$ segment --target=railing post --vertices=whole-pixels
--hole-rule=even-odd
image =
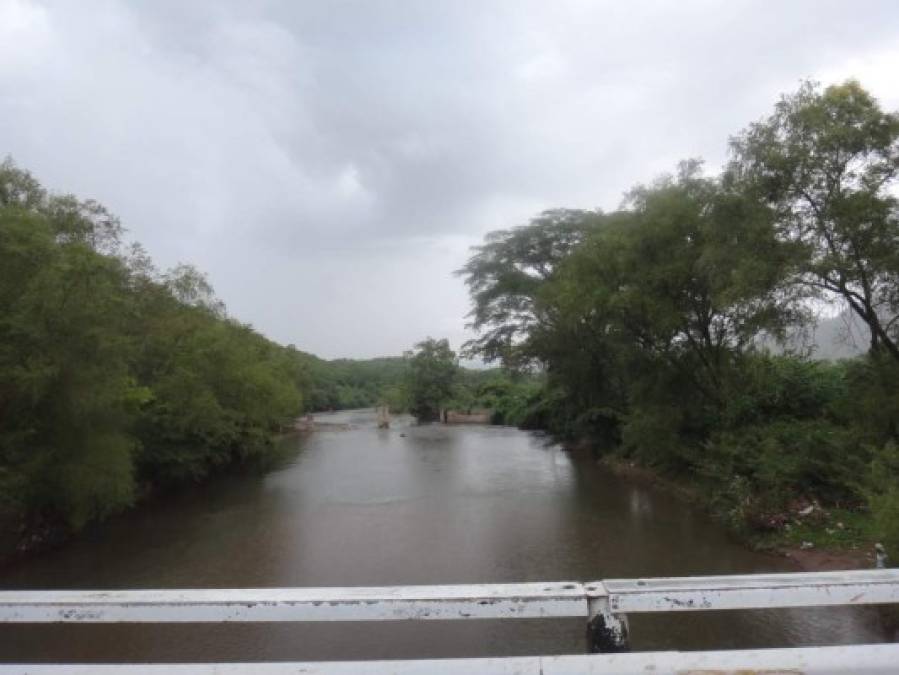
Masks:
[[[888,556],[884,547],[881,543],[877,543],[874,545],[875,553],[875,568],[880,569],[886,569],[888,561]]]
[[[587,646],[588,653],[613,653],[630,651],[627,616],[623,614],[612,614],[607,591],[601,583],[595,583],[585,586],[588,601]]]

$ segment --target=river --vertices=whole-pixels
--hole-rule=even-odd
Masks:
[[[0,572],[2,588],[171,588],[390,585],[595,579],[621,577],[793,571],[786,559],[750,552],[694,508],[661,490],[615,477],[587,457],[574,456],[539,435],[499,426],[412,426],[409,419],[397,419],[390,430],[378,430],[370,410],[317,415],[317,419],[350,427],[283,438],[284,463],[266,473],[223,477],[116,518],[59,550]],[[0,661],[226,661],[409,658],[583,652],[585,627],[577,619],[344,624],[116,625],[0,626]],[[859,607],[631,617],[631,642],[634,649],[698,649],[876,642],[885,640],[876,611]]]

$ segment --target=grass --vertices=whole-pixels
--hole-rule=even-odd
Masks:
[[[826,511],[818,511],[808,517],[797,516],[782,529],[758,534],[753,540],[756,547],[764,549],[795,548],[811,543],[815,548],[840,551],[854,550],[871,548],[876,538],[873,528],[873,520],[868,512],[857,509],[842,509],[834,508]]]

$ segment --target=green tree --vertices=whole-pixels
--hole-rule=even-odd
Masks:
[[[114,243],[118,232],[93,231],[95,209],[70,198],[49,198],[32,177],[8,161],[0,167],[0,315],[0,493],[4,512],[27,515],[33,523],[64,522],[73,527],[127,506],[134,499],[134,477],[132,457],[137,445],[128,430],[133,413],[147,394],[128,371],[134,344],[126,332],[129,313],[127,270],[119,259],[98,253],[99,242]]]
[[[763,332],[782,337],[786,326],[801,319],[795,297],[781,291],[781,281],[791,271],[792,259],[790,249],[776,241],[770,210],[721,188],[717,180],[701,176],[699,161],[682,162],[677,176],[661,179],[654,186],[637,188],[629,195],[632,221],[611,234],[620,277],[610,302],[615,321],[636,341],[640,348],[679,370],[709,402],[722,403],[727,375],[734,361]],[[605,262],[594,259],[596,266]]]
[[[184,264],[160,276],[140,246],[123,244],[121,223],[101,205],[93,201],[48,194],[32,176],[7,160],[0,167],[0,362],[0,525],[30,534],[39,530],[75,529],[130,505],[144,490],[182,480],[203,478],[218,467],[263,456],[271,449],[273,436],[302,410],[302,371],[294,354],[228,317],[203,274]]]
[[[143,339],[134,366],[137,377],[152,394],[141,410],[135,427],[143,445],[139,457],[140,474],[158,484],[200,479],[219,467],[266,453],[274,433],[301,409],[297,367],[288,351],[271,343],[250,328],[228,318],[204,276],[191,267],[182,265],[163,276],[163,283],[143,293],[136,304],[135,315]]]
[[[419,421],[426,422],[438,419],[442,406],[453,397],[455,383],[459,370],[456,354],[452,351],[446,339],[438,340],[429,338],[415,345],[414,350],[406,353],[405,358],[410,362],[406,385],[410,411]]]
[[[899,360],[899,217],[896,194],[899,165],[899,115],[883,111],[877,101],[854,80],[823,89],[812,83],[805,83],[796,94],[783,97],[770,117],[749,127],[732,140],[733,159],[728,169],[728,180],[776,211],[779,237],[800,247],[805,255],[793,281],[825,299],[837,299],[845,303],[870,329],[871,351],[884,350]]]
[[[698,161],[683,162],[677,175],[632,190],[618,213],[588,215],[572,232],[551,219],[490,235],[462,271],[471,290],[473,325],[482,335],[469,347],[476,353],[512,364],[533,361],[545,368],[542,390],[526,402],[524,419],[563,436],[588,439],[605,451],[625,456],[697,483],[717,511],[737,526],[771,527],[784,522],[784,510],[798,499],[816,499],[830,505],[869,505],[884,540],[898,542],[896,475],[899,308],[899,236],[896,173],[899,168],[899,116],[886,112],[855,82],[820,90],[811,84],[782,100],[771,117],[750,127],[733,141],[733,158],[722,176],[703,176]],[[765,349],[805,329],[811,309],[822,300],[845,302],[871,329],[871,354],[848,363],[815,363],[790,351],[773,357]],[[468,395],[497,404],[513,390],[496,386],[483,390],[470,386]],[[532,242],[556,242],[558,247],[531,246]]]
[[[573,428],[614,443],[621,423],[629,446],[664,446],[681,434],[700,440],[708,429],[709,416],[717,414],[727,397],[729,382],[740,358],[762,332],[778,335],[799,316],[796,299],[780,290],[780,281],[789,271],[792,258],[788,249],[775,240],[770,210],[723,188],[716,179],[701,176],[699,162],[683,162],[677,176],[660,179],[654,185],[638,187],[630,193],[625,210],[607,216],[558,266],[554,277],[544,285],[536,301],[541,320],[530,330],[529,347],[547,365],[550,383],[577,413]]]
[[[465,353],[473,357],[481,357],[488,361],[498,360],[511,367],[523,366],[529,360],[522,345],[539,319],[535,298],[543,284],[551,278],[557,266],[597,223],[602,214],[590,211],[558,209],[543,212],[527,225],[489,233],[484,244],[474,248],[474,254],[457,274],[464,277],[473,302],[470,327],[479,332],[479,337],[463,345]]]

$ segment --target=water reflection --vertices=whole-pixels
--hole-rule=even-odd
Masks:
[[[609,475],[588,457],[574,456],[536,435],[499,427],[412,426],[408,418],[395,419],[391,430],[376,430],[372,412],[332,414],[327,421],[349,425],[349,430],[320,432],[283,441],[293,460],[264,476],[228,477],[121,518],[66,549],[5,572],[0,582],[6,588],[217,587],[369,585],[522,581],[754,572],[790,569],[786,560],[750,553],[690,507],[671,496]],[[332,625],[88,626],[0,627],[0,660],[230,660],[415,657],[577,652],[583,648],[583,626],[577,621],[493,621],[430,624]],[[631,623],[635,649],[676,649],[882,641],[876,613],[853,609],[633,617]]]
[[[629,504],[630,510],[630,514],[632,521],[648,518],[652,518],[653,513],[651,495],[645,490],[638,487],[633,487],[630,492]]]

